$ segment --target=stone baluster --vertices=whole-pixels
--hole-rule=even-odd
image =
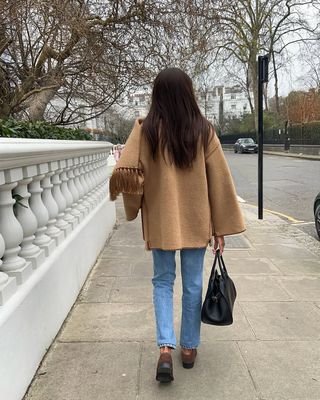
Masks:
[[[100,197],[99,198],[101,202],[103,199],[103,189],[104,191],[103,184],[102,168],[103,162],[103,155],[104,154],[100,153],[98,155],[98,166],[97,170],[98,178],[98,184]]]
[[[21,243],[21,250],[19,255],[32,263],[33,270],[34,269],[38,268],[43,262],[45,258],[44,250],[34,244],[35,234],[38,226],[37,219],[31,209],[29,202],[31,195],[28,191],[28,184],[32,182],[33,176],[37,174],[37,169],[35,165],[31,166],[23,167],[23,175],[25,179],[20,180],[17,187],[13,191],[14,195],[20,196],[19,202],[15,208],[15,214],[23,230],[23,239]]]
[[[9,277],[6,273],[2,272],[1,271],[2,261],[1,259],[4,253],[5,249],[5,244],[2,236],[0,233],[0,306],[3,306],[6,301],[14,294],[17,288],[16,280],[17,279],[13,277]]]
[[[74,167],[72,159],[68,159],[67,162],[67,167],[68,165],[67,172],[68,182],[67,182],[69,190],[72,196],[73,200],[72,209],[78,211],[78,221],[81,222],[83,218],[83,214],[79,209],[79,204],[78,202],[79,198],[79,194],[77,189],[75,185],[75,177],[73,171],[73,167]]]
[[[95,184],[94,189],[97,202],[97,204],[99,204],[101,199],[100,183],[99,170],[99,154],[94,154],[94,160],[92,165],[93,167],[93,175]]]
[[[63,242],[64,236],[64,232],[56,226],[57,222],[57,218],[59,211],[58,205],[53,196],[52,193],[53,184],[51,182],[51,178],[54,174],[54,171],[58,169],[58,162],[50,162],[49,165],[51,171],[47,172],[41,182],[41,185],[43,190],[42,195],[42,199],[44,204],[48,211],[49,219],[47,223],[47,229],[46,234],[52,238],[55,242],[57,246]]]
[[[107,152],[105,152],[104,162],[103,171],[104,178],[105,196],[109,195],[108,194],[109,190],[108,191],[109,185],[109,179],[112,172],[112,170],[109,165],[108,158],[109,157]]]
[[[99,186],[100,196],[100,200],[101,202],[104,198],[104,183],[103,168],[103,164],[104,162],[103,157],[103,153],[100,153],[99,156],[98,166]]]
[[[45,177],[45,174],[48,173],[48,164],[39,164],[37,167],[38,171],[38,175],[34,177],[32,182],[28,186],[31,197],[29,202],[31,208],[37,219],[38,225],[37,231],[35,233],[35,238],[34,243],[41,248],[44,249],[46,257],[48,257],[56,247],[56,243],[51,237],[46,234],[47,230],[47,224],[49,220],[49,214],[47,209],[43,202],[41,194],[42,194],[43,190],[40,183]]]
[[[74,230],[75,227],[79,222],[81,215],[79,211],[77,209],[73,208],[73,197],[69,189],[68,182],[69,179],[67,175],[67,161],[63,159],[63,164],[64,166],[61,173],[60,177],[62,182],[61,187],[61,191],[66,201],[66,204],[65,217],[68,222],[72,224]],[[62,163],[62,161],[59,162]]]
[[[102,168],[103,174],[103,180],[104,194],[104,198],[108,196],[109,180],[109,176],[110,172],[108,162],[108,153],[106,152],[104,153],[103,170]]]
[[[92,183],[92,187],[91,192],[90,194],[93,200],[94,206],[95,207],[97,206],[98,202],[98,195],[96,190],[97,186],[96,178],[95,173],[95,155],[90,155],[89,170],[90,170],[89,174],[90,180]]]
[[[93,182],[91,178],[90,160],[90,156],[89,155],[85,157],[85,163],[83,169],[84,167],[85,172],[84,179],[85,179],[87,184],[88,190],[86,197],[86,199],[90,204],[92,210],[95,206],[95,200],[92,196]]]
[[[84,189],[82,186],[80,179],[79,165],[80,161],[78,157],[73,159],[74,167],[73,165],[72,172],[74,176],[74,183],[78,193],[79,197],[77,201],[78,203],[78,209],[85,217],[88,213],[87,209],[83,203],[84,199],[83,200],[84,194]]]
[[[58,212],[56,226],[64,232],[64,236],[67,237],[71,232],[73,228],[73,221],[76,221],[72,215],[68,220],[67,209],[67,202],[61,190],[62,184],[62,180],[60,179],[60,175],[63,170],[63,161],[59,161],[59,169],[54,171],[54,175],[52,177],[52,185],[53,183],[52,193],[58,207]],[[60,167],[62,162],[62,168]]]
[[[85,165],[85,157],[80,157],[80,164],[78,168],[79,174],[80,174],[79,178],[84,192],[83,199],[83,204],[86,208],[87,209],[87,213],[89,213],[91,209],[91,205],[88,200],[89,187],[85,178],[86,173],[84,163]]]
[[[17,182],[23,178],[21,168],[18,168],[5,171],[5,181],[6,183],[0,186],[0,234],[2,235],[5,245],[5,250],[2,259],[3,263],[0,269],[8,275],[16,278],[18,284],[21,284],[27,280],[32,273],[32,264],[18,255],[21,249],[20,244],[23,239],[23,230],[14,213],[13,206],[16,202],[13,198],[12,190],[17,186]]]
[[[96,193],[97,198],[97,202],[99,205],[100,199],[100,195],[99,176],[98,172],[99,164],[99,154],[94,154],[93,171],[94,180],[95,184],[94,189]]]

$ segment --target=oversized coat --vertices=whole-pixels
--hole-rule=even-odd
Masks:
[[[191,169],[182,169],[165,161],[159,151],[157,159],[153,160],[147,141],[141,131],[143,120],[137,117],[119,161],[116,165],[110,180],[113,190],[115,185],[117,167],[123,157],[125,161],[129,159],[132,165],[134,157],[140,174],[134,177],[134,168],[130,169],[132,174],[128,171],[126,179],[135,179],[134,191],[130,185],[118,189],[122,194],[127,221],[135,220],[141,208],[142,233],[147,251],[156,248],[166,250],[176,250],[184,248],[194,248],[207,247],[208,244],[212,245],[212,237],[241,233],[246,229],[243,216],[238,202],[234,183],[219,140],[215,132],[210,133],[209,143],[206,153],[199,140],[197,156]],[[114,194],[110,196],[113,201],[116,197]],[[165,151],[166,160],[168,155]]]

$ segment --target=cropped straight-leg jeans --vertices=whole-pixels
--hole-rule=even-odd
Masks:
[[[201,248],[186,248],[180,250],[182,286],[183,291],[182,300],[182,308],[180,338],[180,346],[190,349],[195,348],[199,345],[200,341],[201,310],[202,300],[203,276],[203,264],[206,247]],[[156,323],[157,346],[169,346],[175,349],[177,345],[174,329],[173,304],[173,292],[176,273],[175,250],[152,249],[154,275],[152,279],[153,289],[153,300]]]

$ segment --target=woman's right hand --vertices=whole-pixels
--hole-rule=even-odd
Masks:
[[[214,236],[214,244],[213,253],[215,254],[217,249],[219,248],[220,252],[220,254],[222,254],[224,250],[225,244],[224,236]]]

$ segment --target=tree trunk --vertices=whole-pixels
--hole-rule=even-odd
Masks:
[[[247,97],[248,99],[251,112],[251,114],[254,114],[254,107],[253,105],[251,96],[250,91],[251,87],[249,75],[249,69],[247,69],[246,79],[246,83]]]
[[[257,63],[256,58],[254,55],[249,62],[249,72],[251,77],[251,81],[253,93],[254,103],[254,120],[255,124],[256,138],[258,134],[258,80]]]
[[[279,95],[278,81],[277,68],[276,70],[275,56],[273,51],[272,53],[272,57],[274,73],[274,77],[275,83],[274,82],[275,96],[275,101],[276,111],[279,116],[280,112]]]
[[[264,97],[265,111],[269,111],[268,98],[268,83],[266,83],[264,87],[263,94]]]
[[[57,89],[48,89],[50,90],[45,90],[40,92],[32,97],[28,111],[29,115],[29,119],[32,121],[44,120],[44,117],[45,111],[49,103],[54,97],[57,91]]]

